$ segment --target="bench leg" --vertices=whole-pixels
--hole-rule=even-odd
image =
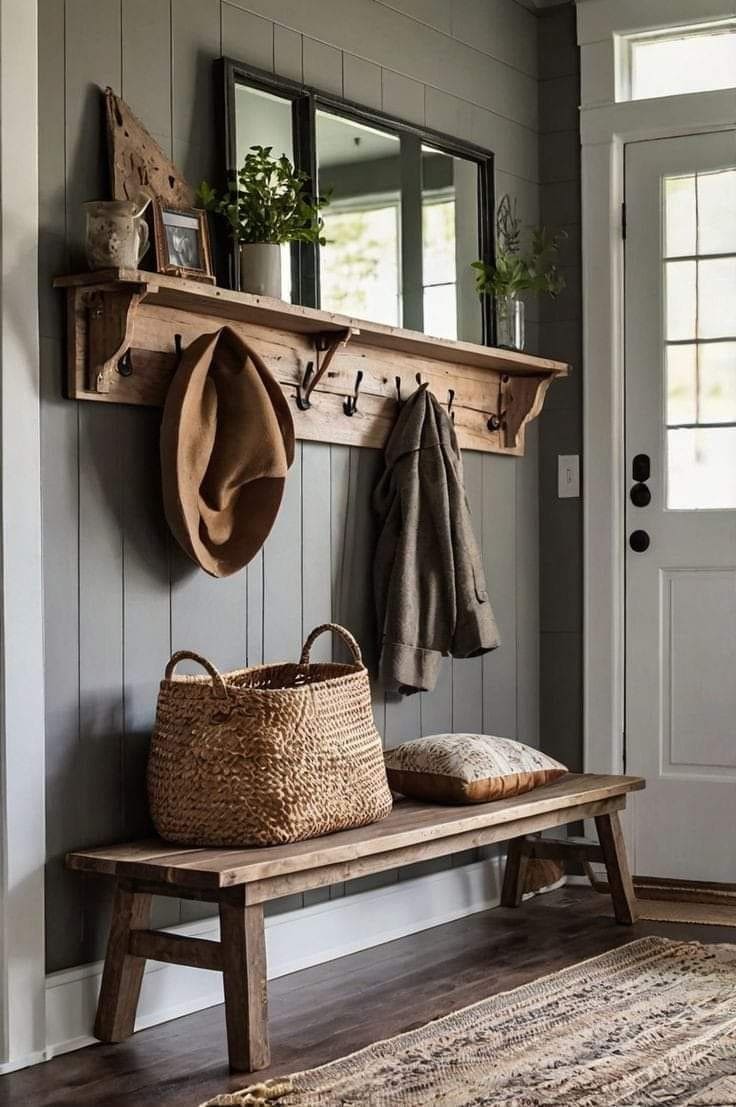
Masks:
[[[508,845],[507,856],[501,898],[501,906],[517,908],[522,900],[525,880],[529,859],[529,851],[526,837],[522,836],[511,840]]]
[[[246,905],[241,895],[236,897],[221,900],[219,908],[228,1048],[230,1066],[233,1070],[252,1072],[268,1067],[270,1060],[267,1017],[267,978],[263,904]]]
[[[613,903],[615,917],[618,923],[631,926],[637,920],[636,898],[631,875],[629,869],[624,839],[618,811],[596,816],[595,821],[608,877],[608,881]]]
[[[104,1042],[116,1042],[124,1040],[133,1033],[135,1017],[145,964],[145,958],[131,955],[128,951],[130,935],[133,930],[146,929],[150,924],[151,895],[136,892],[128,888],[118,885],[115,892],[114,903],[94,1031],[95,1037]]]

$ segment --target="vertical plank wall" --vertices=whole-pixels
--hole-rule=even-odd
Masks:
[[[40,23],[42,438],[48,794],[48,969],[60,969],[99,957],[107,910],[106,895],[63,870],[64,850],[133,836],[146,830],[143,773],[158,681],[171,649],[188,647],[207,654],[220,668],[296,656],[306,631],[331,616],[347,623],[370,648],[373,636],[370,585],[372,530],[369,497],[382,463],[378,452],[300,442],[278,521],[263,550],[246,571],[217,582],[192,567],[167,534],[161,510],[157,448],[159,412],[62,400],[63,319],[61,299],[49,288],[52,276],[82,267],[83,201],[106,195],[99,89],[109,84],[123,95],[193,183],[216,172],[212,61],[222,53],[341,93],[354,100],[483,144],[497,152],[497,190],[515,193],[529,222],[538,217],[537,18],[513,0],[314,0],[38,0]],[[471,453],[465,455],[467,486],[503,638],[503,648],[482,659],[446,664],[435,693],[401,700],[375,693],[375,716],[388,744],[451,727],[538,739],[538,512],[536,430],[524,461]],[[191,916],[192,907],[157,905],[160,924]],[[307,898],[346,894],[342,886]],[[329,657],[330,643],[323,640],[318,654]]]

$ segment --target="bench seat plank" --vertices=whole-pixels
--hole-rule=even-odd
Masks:
[[[645,787],[643,778],[586,774],[568,774],[559,780],[521,796],[470,806],[446,806],[399,799],[390,815],[379,823],[287,845],[244,849],[178,848],[157,840],[71,853],[66,860],[70,868],[152,882],[204,888],[224,888],[353,861],[376,854],[488,828],[555,811],[561,811],[612,798]]]

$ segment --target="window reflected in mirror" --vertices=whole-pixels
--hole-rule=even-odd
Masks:
[[[320,250],[320,275],[321,305],[323,309],[395,326],[402,325],[400,237],[401,219],[401,178],[400,141],[398,137],[342,117],[318,110],[316,118],[319,184],[320,194],[329,196],[329,204],[323,211],[326,243]]]
[[[425,333],[440,337],[482,342],[482,319],[471,264],[479,255],[478,192],[478,169],[476,163],[423,146],[421,159],[422,247],[422,277],[423,329]]]
[[[475,162],[451,156],[419,141],[412,135],[399,136],[324,110],[317,110],[316,123],[319,189],[331,199],[324,212],[326,245],[320,251],[321,307],[325,309],[394,326],[404,326],[440,337],[482,341],[481,312],[469,264],[479,256],[478,170]]]
[[[292,115],[292,101],[243,84],[235,84],[235,104],[237,169],[242,166],[251,147],[258,145],[272,148],[272,155],[277,158],[285,154],[293,164],[294,154]],[[282,277],[282,298],[288,301],[292,299],[291,252],[289,244],[283,244],[281,269]]]

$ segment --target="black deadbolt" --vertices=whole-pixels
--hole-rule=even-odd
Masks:
[[[634,506],[642,508],[647,506],[651,501],[651,493],[646,484],[640,482],[634,485],[630,491],[630,498]]]
[[[650,479],[651,471],[650,457],[645,454],[638,454],[633,458],[632,469],[632,478],[636,483],[645,482]]]
[[[636,530],[630,534],[629,543],[632,550],[639,553],[645,552],[648,548],[650,544],[650,537],[646,531],[640,530]]]

